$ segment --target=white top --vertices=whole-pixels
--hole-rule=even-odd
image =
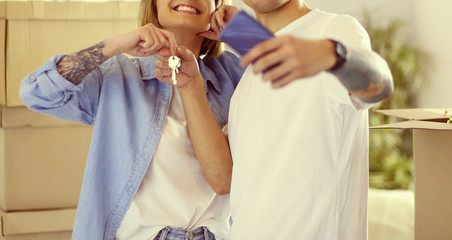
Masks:
[[[367,110],[358,110],[358,105],[353,104],[348,92],[337,78],[325,71],[313,77],[298,80],[280,89],[272,89],[269,82],[263,82],[260,75],[255,75],[249,67],[245,72],[231,100],[228,130],[230,145],[234,162],[231,191],[231,209],[233,222],[230,234],[230,240],[257,239],[282,239],[361,240],[366,239],[367,215],[368,167],[368,121]],[[369,37],[358,21],[348,16],[331,14],[314,10],[281,29],[276,35],[291,34],[298,37],[315,39],[332,38],[339,40],[350,48],[358,48],[370,49]]]
[[[203,175],[200,165],[197,160],[188,134],[187,124],[181,99],[177,91],[173,89],[173,94],[165,126],[154,156],[138,191],[126,214],[116,235],[117,239],[136,240],[153,239],[163,227],[170,226],[190,230],[203,226],[207,226],[217,239],[225,239],[229,230],[229,195],[217,195],[213,190]]]

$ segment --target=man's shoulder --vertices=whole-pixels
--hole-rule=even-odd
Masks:
[[[350,15],[346,14],[342,14],[329,12],[317,9],[316,9],[312,11],[312,12],[314,16],[313,19],[318,22],[320,23],[322,22],[330,24],[342,24],[347,22],[351,22],[358,23],[358,20],[354,17]]]
[[[276,34],[278,35],[287,34],[292,34],[300,37],[317,38],[321,38],[326,37],[322,35],[328,36],[330,32],[336,28],[354,29],[356,26],[360,26],[358,20],[350,15],[333,13],[328,12],[317,9],[313,9],[312,11],[289,24]]]
[[[324,11],[317,9],[310,11],[309,15],[306,15],[306,19],[302,20],[305,16],[301,17],[298,26],[292,29],[291,33],[301,37],[326,38],[331,38],[336,39],[342,41],[351,42],[347,39],[354,38],[365,39],[367,42],[367,33],[359,21],[354,17],[350,15],[346,14],[342,14],[332,13]]]

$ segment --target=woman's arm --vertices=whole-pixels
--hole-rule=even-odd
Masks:
[[[174,35],[171,32],[158,28],[151,24],[146,25],[121,35],[109,38],[93,46],[75,53],[66,56],[59,61],[57,65],[58,71],[63,77],[74,84],[80,83],[84,77],[109,58],[120,53],[126,53],[135,56],[146,56],[153,55],[165,47],[170,48],[174,53],[176,46]]]
[[[111,45],[109,40],[105,40],[93,46],[72,54],[66,56],[59,61],[57,65],[57,72],[61,75],[66,79],[76,85],[80,83],[84,77],[109,58],[114,55],[107,55],[106,51],[107,52],[111,51]],[[107,42],[109,43],[107,47]]]
[[[232,159],[227,138],[218,125],[211,110],[205,93],[203,81],[200,73],[196,78],[192,80],[190,84],[183,88],[177,88],[182,100],[187,121],[189,134],[198,160],[202,168],[204,175],[209,182],[215,192],[219,194],[225,194],[229,193],[230,189],[232,170]]]
[[[187,122],[189,134],[197,159],[201,166],[204,175],[215,192],[219,194],[225,194],[229,193],[230,189],[232,170],[232,159],[227,138],[218,125],[210,108],[204,87],[204,83],[201,75],[199,71],[198,64],[193,54],[187,48],[179,47],[177,53],[182,61],[181,66],[177,75],[177,89],[181,97]],[[156,78],[172,86],[171,75],[171,70],[168,66],[167,60],[170,55],[168,54],[163,56],[159,56],[155,64],[156,66],[155,74]]]
[[[94,124],[97,112],[99,96],[103,84],[104,76],[99,65],[108,58],[121,52],[136,56],[145,56],[153,54],[164,49],[168,51],[176,48],[173,34],[157,28],[150,25],[142,27],[121,35],[109,38],[102,42],[91,47],[69,55],[59,55],[55,56],[42,66],[24,78],[21,83],[20,94],[23,103],[30,109],[49,115],[60,118],[83,123],[90,125]],[[113,64],[111,71],[118,71],[121,65]],[[119,63],[117,60],[111,63]],[[120,78],[121,74],[116,76]]]

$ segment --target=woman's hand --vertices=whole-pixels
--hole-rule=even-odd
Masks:
[[[179,71],[176,76],[178,88],[186,88],[194,78],[199,77],[200,73],[198,63],[193,53],[188,49],[182,46],[178,47],[175,55],[181,59],[181,65],[178,69]],[[155,76],[157,79],[170,85],[173,85],[172,80],[172,70],[168,64],[168,59],[173,55],[167,50],[159,51],[158,58],[155,63],[156,68],[154,72]]]
[[[212,15],[210,24],[211,28],[211,31],[207,31],[199,33],[197,34],[200,36],[210,39],[218,41],[220,41],[219,34],[220,32],[230,19],[232,19],[239,11],[240,10],[236,7],[228,5],[223,5],[215,11]]]
[[[167,49],[174,54],[177,47],[175,38],[173,33],[169,31],[155,27],[153,24],[148,24],[134,30],[118,36],[112,37],[106,40],[107,46],[109,51],[103,53],[109,57],[117,54],[122,53],[128,54],[137,57],[144,57],[156,54],[163,49]]]

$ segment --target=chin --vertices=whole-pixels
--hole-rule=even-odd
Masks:
[[[167,29],[174,32],[188,33],[192,33],[197,34],[197,33],[207,31],[209,28],[209,26],[204,24],[205,25],[202,25],[198,23],[192,23],[185,21],[182,22],[169,24],[167,24],[163,25],[162,23],[163,28]]]
[[[244,0],[245,4],[246,4],[254,10],[258,12],[265,13],[271,12],[279,8],[280,8],[292,0]]]

